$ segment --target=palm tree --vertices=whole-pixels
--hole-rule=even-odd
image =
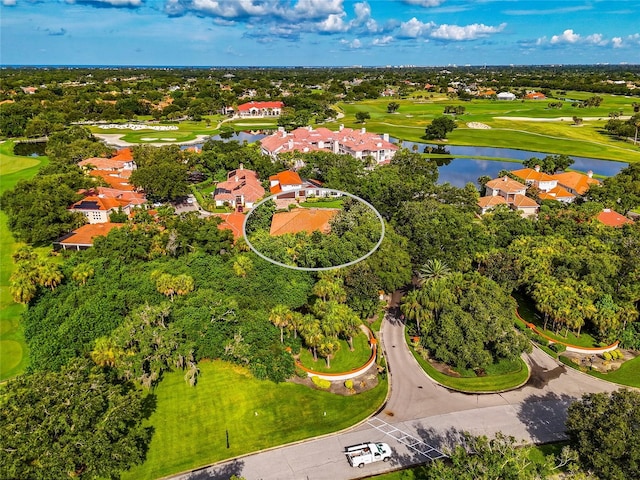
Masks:
[[[317,362],[317,347],[320,345],[324,338],[319,320],[311,315],[305,315],[303,319],[303,327],[301,330],[301,334],[306,344],[312,351],[314,362]]]
[[[284,328],[289,325],[290,320],[292,313],[290,309],[286,305],[278,304],[271,310],[269,318],[270,322],[280,329],[280,339],[282,344],[284,341],[283,337],[284,335]]]
[[[437,259],[428,259],[425,263],[420,269],[418,273],[419,281],[420,285],[424,285],[424,283],[433,280],[439,280],[444,278],[448,276],[451,272],[451,271],[446,263]]]
[[[36,285],[31,277],[15,271],[11,276],[9,289],[13,299],[16,303],[27,304],[34,298],[37,290]]]
[[[90,354],[91,357],[95,364],[101,367],[115,367],[122,353],[122,351],[111,337],[101,337],[96,340],[94,347]]]
[[[61,282],[64,277],[58,266],[50,262],[42,262],[38,267],[38,272],[39,284],[43,286],[51,288],[52,292]]]
[[[334,354],[339,348],[339,343],[336,338],[326,337],[319,343],[318,350],[321,356],[325,357],[327,365],[327,368],[331,368],[330,361]]]
[[[454,299],[454,295],[448,287],[448,286],[443,280],[434,280],[426,283],[418,292],[418,299],[428,314],[424,315],[423,319],[426,319],[438,321],[442,309],[451,303]]]
[[[253,269],[253,263],[250,257],[246,255],[238,255],[233,265],[233,269],[235,274],[241,278],[245,278],[248,273]]]
[[[72,279],[82,285],[85,285],[87,280],[94,275],[94,269],[89,264],[85,263],[81,263],[76,266],[72,272]]]
[[[182,274],[173,277],[172,280],[175,290],[176,295],[185,295],[193,291],[195,287],[194,283],[194,279],[190,276],[186,274]]]
[[[417,334],[420,334],[420,320],[424,317],[425,313],[424,309],[420,300],[419,290],[412,290],[403,297],[400,309],[407,320],[411,320],[416,322]]]

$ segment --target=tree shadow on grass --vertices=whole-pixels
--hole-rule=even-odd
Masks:
[[[233,476],[241,477],[244,464],[244,462],[240,460],[232,460],[232,461],[224,463],[218,466],[208,467],[196,470],[182,476],[183,479],[188,480],[228,480]]]
[[[554,442],[566,439],[565,424],[567,417],[567,410],[570,404],[579,399],[565,394],[559,395],[555,393],[551,392],[543,395],[531,395],[525,398],[519,406],[517,414],[519,419],[525,426],[534,443],[545,443]]]

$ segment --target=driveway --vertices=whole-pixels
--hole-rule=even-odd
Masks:
[[[248,479],[275,480],[291,479],[336,480],[355,479],[421,463],[439,457],[443,448],[455,444],[463,431],[491,436],[499,431],[529,443],[542,443],[564,438],[564,424],[568,405],[588,392],[611,392],[619,387],[565,367],[538,349],[525,356],[533,374],[525,386],[509,392],[492,394],[465,394],[451,391],[435,383],[424,373],[411,354],[404,340],[404,325],[394,314],[387,314],[382,329],[382,344],[387,356],[391,386],[390,395],[384,408],[369,420],[349,430],[325,437],[269,450],[218,464],[198,471],[171,477],[184,480],[227,479],[234,474]],[[360,469],[350,467],[343,453],[345,446],[366,441],[388,442],[394,451],[394,457],[390,463],[377,462]]]

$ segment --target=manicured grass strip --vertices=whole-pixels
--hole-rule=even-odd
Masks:
[[[454,377],[443,374],[430,365],[431,364],[415,351],[411,346],[410,348],[414,356],[423,369],[432,379],[449,388],[465,392],[495,392],[507,390],[520,386],[527,380],[529,373],[525,362],[519,358],[517,364],[519,368],[512,372],[495,375],[489,375],[482,377]]]
[[[152,479],[205,465],[240,455],[340,430],[355,424],[372,414],[383,403],[388,385],[384,380],[374,389],[357,395],[345,397],[287,382],[279,384],[255,379],[244,368],[220,361],[200,362],[201,375],[197,386],[193,388],[185,384],[182,371],[168,374],[154,392],[157,398],[157,407],[148,423],[155,429],[146,463],[123,474],[123,479]],[[226,442],[227,431],[229,436],[229,449]]]
[[[339,341],[340,347],[330,362],[332,368],[327,368],[325,359],[319,356],[317,362],[314,362],[312,354],[308,349],[304,348],[300,351],[300,361],[304,367],[317,372],[324,373],[338,373],[351,371],[363,366],[368,361],[372,354],[367,335],[361,333],[353,338],[354,352],[350,351],[347,341],[342,339]]]
[[[306,201],[299,204],[303,207],[316,208],[343,208],[343,199],[328,199],[326,200],[322,199],[317,201]]]

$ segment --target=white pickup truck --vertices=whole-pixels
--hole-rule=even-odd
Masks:
[[[362,444],[353,445],[345,448],[345,453],[351,466],[362,468],[367,464],[379,461],[384,461],[386,462],[390,460],[392,451],[388,444],[384,443],[360,443]]]

